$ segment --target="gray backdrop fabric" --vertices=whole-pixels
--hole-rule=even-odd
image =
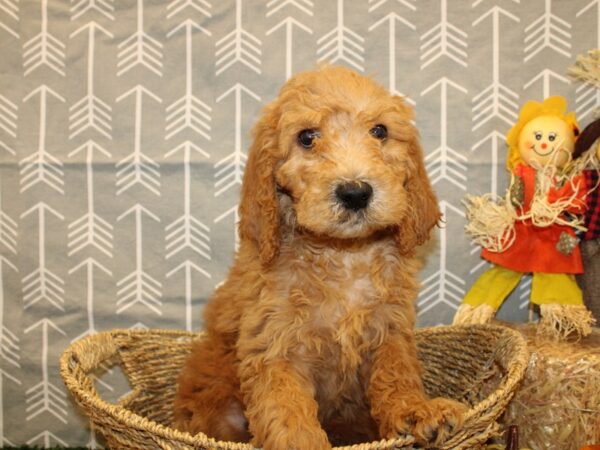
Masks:
[[[117,328],[142,327],[201,329],[201,308],[225,275],[235,249],[238,197],[251,128],[262,106],[274,97],[286,78],[323,60],[342,64],[374,77],[393,92],[405,95],[415,106],[430,174],[447,224],[437,232],[423,275],[424,286],[418,300],[420,326],[448,323],[469,285],[486,267],[464,233],[464,212],[461,201],[467,193],[503,192],[506,184],[504,137],[525,101],[555,94],[566,95],[583,125],[590,121],[600,96],[594,89],[570,81],[565,73],[578,54],[600,46],[600,0],[168,0],[0,0],[0,440],[3,444],[62,445],[97,445],[64,389],[57,370],[60,353],[72,341],[93,332]],[[526,278],[501,311],[501,317],[519,320],[527,317],[529,285]],[[108,396],[117,397],[126,385],[111,371],[99,388]]]

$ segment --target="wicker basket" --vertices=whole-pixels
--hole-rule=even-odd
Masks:
[[[199,335],[179,331],[161,330],[119,330],[91,336],[74,343],[65,351],[61,359],[61,374],[67,387],[90,418],[95,428],[106,437],[108,445],[114,449],[219,449],[252,450],[249,444],[216,441],[200,433],[194,436],[171,428],[172,408],[178,374],[189,352],[191,340]],[[512,397],[527,366],[528,354],[525,342],[518,332],[499,326],[482,325],[466,327],[440,327],[417,330],[419,356],[425,367],[424,382],[429,395],[450,397],[472,405],[465,418],[465,426],[445,442],[442,448],[455,450],[476,448],[497,432],[496,420]],[[133,391],[115,405],[100,398],[94,386],[93,371],[105,363],[121,364]],[[343,447],[347,450],[412,449],[414,441],[411,435],[394,439]]]

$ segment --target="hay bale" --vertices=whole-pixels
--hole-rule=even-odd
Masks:
[[[510,325],[522,333],[526,339],[531,356],[524,380],[509,405],[501,423],[506,427],[515,423],[519,428],[521,446],[536,450],[577,450],[587,444],[600,444],[600,328],[594,328],[592,334],[578,341],[558,341],[545,338],[536,334],[536,326],[532,324],[525,325]]]

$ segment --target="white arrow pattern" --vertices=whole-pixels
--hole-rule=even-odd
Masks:
[[[521,281],[518,290],[518,297],[520,301],[519,306],[521,310],[525,309],[531,305],[530,299],[531,291],[532,279],[530,275],[526,275]]]
[[[279,11],[283,9],[287,6],[293,7],[311,17],[315,16],[314,15],[314,2],[310,0],[269,0],[266,5],[267,9],[266,17],[269,17],[275,14]]]
[[[66,45],[49,32],[48,27],[49,23],[48,14],[48,8],[49,4],[48,0],[40,0],[41,8],[41,31],[23,45],[23,57],[24,75],[27,76],[37,69],[43,66],[48,67],[62,76],[66,76],[65,69]]]
[[[203,0],[172,0],[167,7],[167,18],[170,18],[183,11],[187,9],[192,9],[209,18],[212,17],[212,13],[209,11],[213,8],[209,1]]]
[[[16,445],[6,437],[5,427],[4,408],[4,400],[3,396],[4,390],[4,381],[7,380],[16,385],[21,386],[22,384],[20,380],[13,376],[3,369],[0,369],[0,445],[8,446],[12,447]]]
[[[214,223],[219,223],[223,221],[228,217],[232,217],[233,227],[234,232],[233,234],[234,244],[234,248],[236,252],[239,247],[239,235],[237,225],[240,219],[239,212],[239,206],[240,205],[236,204],[222,214],[215,218]]]
[[[524,85],[524,89],[527,90],[536,83],[540,82],[542,89],[542,94],[540,98],[546,98],[550,96],[554,92],[551,88],[551,80],[553,79],[561,82],[565,84],[570,84],[570,80],[565,76],[560,75],[549,69],[545,69],[534,77]]]
[[[600,90],[595,86],[587,84],[582,84],[576,87],[576,96],[578,119],[581,120],[585,119],[588,120],[592,119],[594,113],[600,105]]]
[[[182,131],[188,129],[192,130],[204,138],[210,140],[211,125],[210,127],[212,108],[193,94],[193,74],[192,43],[193,31],[196,30],[210,37],[211,33],[207,30],[191,20],[187,20],[166,34],[169,39],[171,37],[180,30],[185,30],[185,42],[186,54],[185,71],[186,75],[185,80],[185,95],[167,107],[167,117],[166,134],[165,138],[169,139]]]
[[[20,341],[17,335],[9,329],[5,319],[6,300],[5,290],[5,267],[9,268],[11,271],[18,272],[18,268],[0,253],[0,360],[3,364],[0,365],[0,445],[14,446],[14,444],[6,437],[5,426],[3,393],[4,391],[4,381],[7,380],[17,385],[22,385],[21,381],[10,373],[8,369],[8,364],[14,369],[20,369]],[[0,210],[0,243],[4,226],[4,221],[9,217]],[[13,254],[17,252],[13,247],[8,247]],[[16,223],[14,226],[16,238]],[[0,199],[0,206],[3,204]],[[6,293],[10,295],[10,291]]]
[[[262,42],[256,37],[243,28],[242,19],[242,0],[236,0],[235,13],[235,26],[234,30],[216,42],[216,75],[218,76],[238,62],[250,69],[257,74],[261,73],[260,69],[262,52]]]
[[[0,256],[0,359],[9,364],[17,368],[20,367],[19,361],[20,357],[19,352],[20,349],[18,336],[9,329],[4,320],[5,313],[4,270],[5,266],[16,272],[18,271],[17,267],[6,258],[4,256]]]
[[[13,138],[16,138],[17,133],[18,106],[7,98],[1,95],[0,96],[0,130],[1,130]]]
[[[419,309],[419,315],[424,314],[431,309],[440,305],[445,305],[453,309],[457,308],[466,292],[466,284],[464,279],[452,272],[448,267],[452,265],[448,259],[447,250],[447,227],[442,227],[439,232],[440,250],[438,270],[433,274],[426,278],[422,283],[426,287],[421,290],[417,300],[417,305]],[[445,201],[441,201],[439,205],[442,215],[445,219],[445,223],[449,221],[448,214],[451,212],[460,218],[464,218],[464,212]]]
[[[16,221],[7,213],[2,208],[2,198],[1,196],[2,192],[1,179],[0,181],[0,243],[3,246],[3,250],[7,250],[14,255],[17,251],[17,232],[18,226]]]
[[[295,27],[309,34],[313,34],[313,30],[298,20],[293,15],[289,15],[266,32],[266,36],[270,36],[280,29],[285,29],[285,39],[284,43],[285,51],[285,79],[291,78],[293,71],[293,29]],[[292,12],[300,11],[310,17],[314,17],[314,3],[309,0],[269,0],[267,3],[267,10],[266,17],[270,17],[289,6],[290,10],[292,7],[297,8]]]
[[[20,340],[16,334],[10,330],[8,326],[5,322],[5,272],[5,266],[15,272],[18,271],[17,267],[6,258],[0,255],[0,360],[16,368],[20,368]],[[0,373],[7,377],[11,378],[7,370],[0,369]],[[3,436],[2,432],[2,422],[0,419],[0,440]],[[2,415],[2,411],[0,408],[0,418]],[[8,366],[2,365],[6,368]]]
[[[390,0],[369,0],[369,13],[376,10],[388,2]],[[416,0],[396,0],[396,2],[413,11],[417,9],[415,5]]]
[[[480,4],[486,0],[475,0],[472,5],[473,8],[477,7]],[[515,3],[519,4],[520,2],[520,0],[511,0]]]
[[[547,48],[567,58],[571,58],[571,31],[571,24],[557,16],[552,11],[552,0],[544,0],[544,13],[537,19],[528,25],[525,29],[525,35],[524,61],[527,62]]]
[[[344,63],[361,72],[364,71],[364,65],[365,59],[363,55],[365,50],[364,45],[365,39],[346,25],[344,19],[344,0],[337,0],[337,21],[336,26],[317,41],[318,47],[317,53],[318,61],[327,61],[331,63]]]
[[[593,0],[590,2],[576,13],[576,18],[586,17],[586,15],[591,13],[594,8],[596,9],[595,20],[595,33],[596,37],[595,44],[593,48],[600,48],[600,0]]]
[[[505,150],[505,136],[497,131],[493,131],[474,144],[470,150],[475,151],[481,149],[485,150],[489,148],[491,149],[491,163],[490,186],[489,191],[494,199],[498,197],[498,189],[499,184],[498,179],[498,167],[502,165],[503,157],[504,159],[503,153]]]
[[[267,31],[266,35],[269,36],[281,28],[285,30],[285,71],[286,79],[290,78],[293,71],[292,67],[293,51],[293,28],[296,27],[308,34],[312,34],[312,30],[292,17],[289,16]]]
[[[162,76],[163,63],[162,61],[163,55],[162,51],[163,47],[162,43],[145,32],[144,27],[144,4],[143,0],[137,0],[137,25],[135,33],[118,45],[118,61],[117,66],[118,70],[117,75],[120,76],[128,72],[133,68],[140,65],[157,75]]]
[[[93,141],[88,141],[87,143],[76,149],[69,154],[71,158],[85,150],[86,154],[87,201],[87,213],[78,219],[69,224],[68,239],[69,257],[89,246],[95,248],[109,257],[113,257],[113,227],[109,222],[98,215],[95,211],[94,189],[93,176],[93,155],[95,150],[107,158],[111,158],[111,154]]]
[[[242,92],[260,102],[260,97],[241,84],[237,84],[216,99],[219,103],[231,94],[235,95],[235,115],[234,126],[235,138],[234,151],[216,163],[215,166],[216,172],[214,177],[218,179],[215,184],[216,189],[215,196],[219,195],[236,185],[241,185],[243,174],[246,164],[247,156],[242,147]]]
[[[26,441],[28,445],[33,445],[40,446],[43,448],[50,448],[56,446],[61,446],[66,447],[68,444],[63,440],[59,438],[53,433],[47,430]]]
[[[473,132],[495,118],[502,120],[506,126],[511,126],[517,118],[517,113],[519,106],[518,102],[519,98],[518,94],[504,85],[500,79],[500,17],[504,16],[519,24],[520,19],[514,15],[498,7],[494,7],[473,22],[473,26],[478,26],[484,22],[488,17],[492,16],[492,83],[485,89],[473,98],[473,123],[474,121]]]
[[[134,149],[132,153],[120,161],[116,164],[117,172],[117,195],[121,194],[135,185],[140,184],[155,194],[160,196],[160,165],[151,158],[142,152],[142,110],[143,96],[145,95],[158,103],[162,103],[161,99],[140,85],[138,85],[119,97],[116,101],[120,102],[131,95],[135,94],[135,105],[134,116],[135,122],[134,137]]]
[[[440,0],[440,22],[426,32],[421,37],[421,69],[423,70],[444,56],[464,67],[467,67],[467,40],[468,36],[467,33],[450,23],[448,17],[448,0]]]
[[[193,151],[208,159],[211,156],[203,150],[192,143],[188,141],[166,154],[167,158],[180,151],[183,153],[184,176],[184,186],[183,190],[184,202],[184,214],[166,227],[166,258],[169,259],[187,248],[193,251],[205,259],[210,261],[210,239],[209,235],[210,229],[202,222],[194,217],[191,212],[191,201],[192,197],[191,178],[191,156]]]
[[[18,116],[18,106],[7,98],[1,95],[0,96],[0,136],[3,133],[8,135],[13,141],[17,136]],[[16,152],[12,146],[0,139],[0,149],[14,156],[16,155]]]
[[[33,386],[26,391],[26,420],[30,421],[47,412],[63,423],[67,423],[67,406],[66,393],[54,383],[50,381],[49,358],[50,343],[49,341],[51,329],[60,334],[66,337],[66,333],[49,319],[43,319],[23,330],[27,334],[39,328],[42,330],[41,349],[41,360],[42,380],[37,384]]]
[[[20,171],[21,179],[21,192],[25,192],[32,187],[40,183],[45,184],[59,193],[64,195],[64,178],[63,163],[57,158],[48,152],[46,146],[47,131],[48,99],[49,95],[64,103],[65,99],[46,85],[42,85],[24,98],[25,103],[35,96],[39,94],[40,98],[39,127],[38,135],[39,139],[38,150],[32,154],[22,159],[19,163],[21,167]]]
[[[134,215],[135,255],[135,270],[121,280],[117,282],[117,314],[120,314],[136,304],[141,304],[158,315],[162,315],[161,306],[162,306],[161,297],[162,284],[144,270],[143,265],[143,232],[142,228],[143,214],[154,220],[160,222],[159,218],[141,205],[136,204],[116,219],[119,221],[130,215]]]
[[[76,272],[85,269],[86,283],[87,290],[86,295],[86,306],[88,327],[84,332],[72,339],[72,341],[75,341],[96,333],[98,331],[95,324],[94,311],[94,299],[95,295],[94,282],[95,278],[94,274],[95,268],[102,272],[108,277],[112,277],[112,272],[92,258],[88,258],[74,267],[69,271],[69,275],[72,275]],[[102,379],[97,381],[102,382]]]
[[[436,88],[440,87],[440,127],[439,131],[440,141],[440,145],[432,152],[425,157],[426,168],[431,179],[432,184],[436,184],[442,180],[447,180],[462,190],[466,190],[466,184],[467,158],[449,146],[448,141],[449,125],[448,108],[448,88],[451,87],[460,92],[467,95],[467,90],[463,87],[452,81],[446,78],[442,78],[420,94],[424,96]]]
[[[64,296],[65,292],[63,279],[48,269],[46,258],[47,253],[46,248],[47,219],[46,214],[49,213],[57,219],[64,220],[64,216],[43,202],[40,202],[21,215],[21,220],[37,212],[38,222],[38,265],[37,269],[30,273],[22,279],[23,289],[23,298],[25,310],[40,301],[45,300],[61,311],[64,311]]]
[[[90,128],[92,128],[103,136],[110,139],[112,130],[112,119],[111,115],[112,109],[106,102],[101,100],[95,93],[94,88],[95,52],[95,45],[96,29],[111,39],[113,35],[103,27],[92,21],[70,34],[71,40],[81,33],[87,31],[88,43],[87,86],[87,93],[84,97],[69,108],[70,115],[69,138],[73,138]]]
[[[369,31],[373,31],[384,24],[388,24],[389,29],[388,36],[388,44],[389,48],[388,53],[388,60],[389,80],[388,89],[392,94],[404,96],[405,95],[396,88],[397,78],[397,71],[396,66],[397,56],[396,33],[396,25],[401,24],[412,30],[416,30],[415,24],[394,12],[392,12],[373,24],[369,29]],[[408,100],[414,107],[415,103],[414,100],[408,98]]]
[[[490,267],[492,265],[484,259],[477,257],[477,263],[473,266],[469,272],[470,275],[476,274],[480,275],[481,272],[486,268]],[[470,249],[469,253],[471,256],[475,255],[479,256],[481,253],[481,247],[472,241],[470,244]]]
[[[115,9],[114,4],[114,0],[71,0],[71,20],[76,20],[85,15],[86,13],[95,11],[111,21],[114,20],[114,13]]]
[[[200,274],[207,278],[211,278],[211,274],[189,260],[187,260],[166,274],[166,278],[170,278],[178,272],[182,271],[184,272],[185,294],[185,303],[186,331],[193,331],[192,325],[193,321],[192,308],[194,299],[192,285],[192,274],[195,272]]]
[[[0,36],[3,29],[7,34],[9,34],[16,39],[19,39],[19,33],[15,30],[16,24],[14,23],[19,21],[19,11],[18,0],[0,0],[0,12],[9,17],[8,24],[1,20],[0,21]]]
[[[260,108],[276,96],[283,79],[322,63],[340,64],[369,75],[415,106],[415,122],[421,134],[427,168],[446,220],[422,276],[424,284],[417,300],[420,326],[448,321],[468,287],[490,265],[480,258],[480,248],[464,237],[462,199],[466,194],[503,196],[507,182],[505,137],[525,100],[564,94],[583,128],[593,119],[600,104],[600,89],[566,76],[577,56],[600,46],[600,0],[468,0],[232,0],[224,3],[211,0],[28,0],[0,0],[0,445],[74,446],[103,447],[74,410],[56,370],[60,351],[71,342],[103,330],[141,328],[177,328],[200,331],[202,309],[217,284],[223,281],[235,249],[239,249],[239,190],[247,160],[250,131],[260,115]],[[501,315],[520,321],[527,313],[531,283],[526,276],[504,307]],[[102,396],[120,397],[124,388],[120,373],[102,369],[94,382]]]
[[[595,86],[587,84],[581,84],[576,89],[576,101],[578,117],[580,121],[584,119],[589,120],[592,118],[592,114],[600,107],[600,90]],[[576,13],[576,18],[586,18],[590,16],[595,17],[595,34],[596,38],[594,48],[600,48],[600,0],[593,0]],[[593,12],[595,8],[595,15]]]

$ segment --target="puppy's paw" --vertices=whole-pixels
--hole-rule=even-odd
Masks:
[[[320,428],[315,430],[303,430],[293,433],[286,430],[273,431],[271,435],[267,436],[262,446],[263,450],[331,450],[332,446],[328,440],[326,433]]]
[[[437,446],[442,443],[449,437],[453,435],[461,426],[463,421],[463,415],[468,409],[468,407],[456,401],[444,398],[434,398],[434,399],[417,402],[407,407],[399,409],[394,412],[394,430],[387,430],[386,437],[391,438],[401,434],[409,433],[413,435],[419,445],[426,446]]]

